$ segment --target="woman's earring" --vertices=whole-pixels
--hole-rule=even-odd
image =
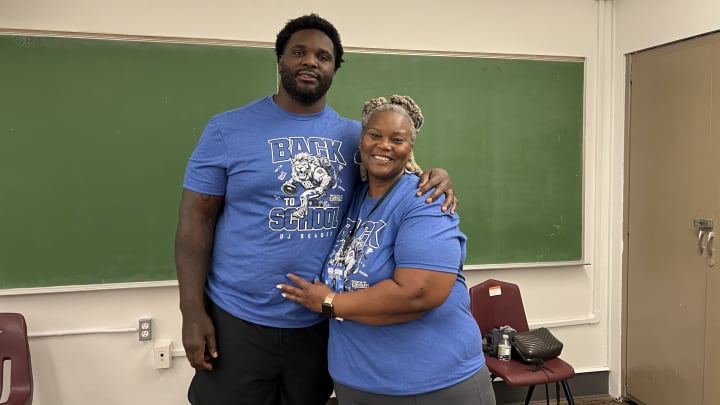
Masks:
[[[365,182],[368,181],[367,169],[364,166],[360,158],[359,151],[360,150],[356,150],[355,154],[353,155],[353,159],[354,163],[358,165],[360,173],[361,181]]]
[[[362,161],[360,160],[359,149],[354,153],[353,157],[354,163],[360,165],[362,164]]]

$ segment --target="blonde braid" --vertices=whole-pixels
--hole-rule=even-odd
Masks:
[[[398,105],[404,108],[412,122],[415,128],[416,134],[418,133],[423,125],[424,121],[424,117],[420,108],[412,98],[408,96],[392,95],[390,99],[390,103]]]
[[[364,128],[372,116],[376,113],[383,111],[392,111],[400,113],[406,116],[412,125],[412,129],[411,133],[413,147],[417,135],[424,122],[424,117],[420,108],[412,98],[408,96],[396,95],[391,95],[390,101],[383,97],[379,97],[366,101],[363,106],[362,115],[362,124]],[[406,165],[405,170],[418,176],[422,175],[423,171],[417,163],[413,152],[411,151],[410,157]]]

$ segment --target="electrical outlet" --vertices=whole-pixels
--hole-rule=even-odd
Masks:
[[[153,347],[152,360],[153,368],[157,369],[161,369],[170,368],[172,364],[172,342],[168,339],[156,341]]]
[[[140,341],[145,341],[152,340],[152,318],[142,318],[144,319],[139,319],[138,324],[138,337]]]

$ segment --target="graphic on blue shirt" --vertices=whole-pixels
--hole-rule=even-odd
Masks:
[[[363,221],[359,219],[355,221],[348,218],[337,242],[331,253],[325,276],[325,283],[336,291],[352,291],[367,288],[371,285],[367,282],[354,275],[358,275],[366,279],[369,275],[362,270],[370,257],[380,245],[380,231],[387,226],[386,221]]]
[[[346,191],[342,184],[341,174],[347,164],[341,152],[342,142],[328,138],[316,137],[305,138],[291,137],[269,139],[272,162],[276,164],[275,173],[281,182],[278,186],[282,194],[276,194],[276,200],[282,201],[283,206],[272,208],[269,214],[270,229],[277,231],[303,231],[336,230],[339,220],[339,206]]]
[[[298,154],[291,159],[291,177],[282,184],[281,188],[284,193],[289,196],[294,196],[298,191],[297,185],[302,186],[303,190],[299,195],[300,205],[291,215],[296,218],[303,218],[307,215],[309,206],[327,206],[326,202],[320,199],[327,195],[328,190],[334,188],[337,184],[337,176],[333,167],[327,158],[320,156],[311,155],[305,152]],[[290,205],[294,205],[295,199],[289,198]]]

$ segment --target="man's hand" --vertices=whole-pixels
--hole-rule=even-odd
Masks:
[[[183,345],[185,349],[187,358],[193,368],[204,370],[213,370],[211,360],[218,357],[214,325],[211,319],[203,310],[192,314],[183,314],[182,335]]]
[[[423,173],[418,184],[419,190],[416,196],[421,196],[433,188],[432,192],[426,200],[427,203],[431,203],[440,196],[444,194],[445,196],[445,200],[440,209],[445,213],[450,208],[450,213],[455,214],[458,205],[458,201],[454,192],[452,182],[447,171],[441,168],[433,168]]]

